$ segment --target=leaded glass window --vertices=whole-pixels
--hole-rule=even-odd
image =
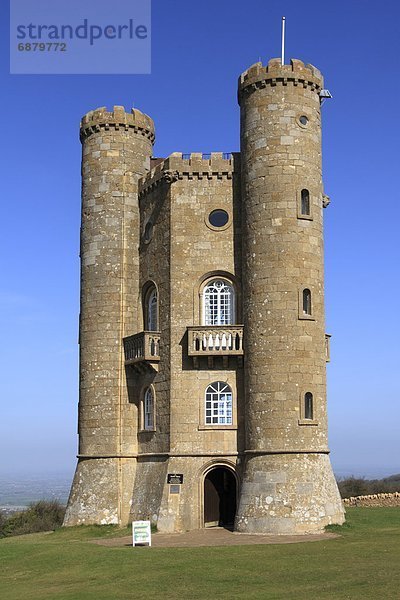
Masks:
[[[216,425],[232,425],[232,389],[224,382],[219,381],[211,384],[206,388],[205,403],[205,424]]]
[[[234,323],[234,290],[232,285],[221,279],[217,279],[210,282],[205,286],[203,295],[204,301],[204,325],[213,326],[229,325]]]

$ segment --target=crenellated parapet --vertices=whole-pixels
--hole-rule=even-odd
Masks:
[[[154,126],[153,120],[147,115],[136,109],[132,108],[130,112],[126,112],[124,106],[114,106],[112,111],[107,111],[106,107],[101,107],[89,112],[82,118],[80,126],[80,137],[81,141],[102,130],[108,130],[112,129],[119,130],[133,130],[134,132],[147,138],[153,143],[155,139]]]
[[[163,182],[170,184],[178,180],[187,179],[197,179],[197,180],[218,178],[216,179],[232,179],[234,168],[234,156],[230,153],[213,152],[211,153],[187,153],[189,154],[175,152],[156,166],[143,177],[139,183],[139,196],[143,195],[156,186]]]
[[[295,59],[291,59],[290,64],[281,65],[281,58],[275,58],[270,60],[265,67],[260,61],[254,64],[241,74],[238,81],[238,99],[240,104],[242,94],[250,94],[257,89],[263,88],[268,85],[274,86],[279,85],[287,86],[288,85],[301,86],[319,92],[323,87],[323,77],[321,73],[317,68],[310,64],[304,64],[301,60]]]

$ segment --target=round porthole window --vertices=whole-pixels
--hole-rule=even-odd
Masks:
[[[228,223],[229,219],[229,214],[224,210],[220,209],[216,209],[211,212],[208,217],[209,222],[213,227],[218,228],[224,227]]]
[[[304,129],[308,128],[310,119],[309,118],[308,116],[304,114],[301,114],[296,117],[296,122],[298,125],[299,126]]]
[[[153,234],[153,224],[150,220],[146,225],[144,231],[144,237],[143,235],[144,241],[145,243],[149,243],[152,238]]]

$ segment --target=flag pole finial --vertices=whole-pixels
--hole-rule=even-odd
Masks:
[[[281,56],[281,64],[284,65],[285,59],[285,18],[283,15],[282,20],[282,37]]]

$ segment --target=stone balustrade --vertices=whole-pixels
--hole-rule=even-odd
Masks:
[[[124,338],[123,343],[124,343],[125,363],[127,365],[134,365],[138,363],[158,363],[160,359],[160,352],[159,348],[160,342],[160,333],[152,331],[144,331],[137,334]]]
[[[241,356],[244,354],[243,345],[243,325],[228,325],[226,326],[192,326],[187,328],[188,332],[188,355],[193,357],[206,356]]]

